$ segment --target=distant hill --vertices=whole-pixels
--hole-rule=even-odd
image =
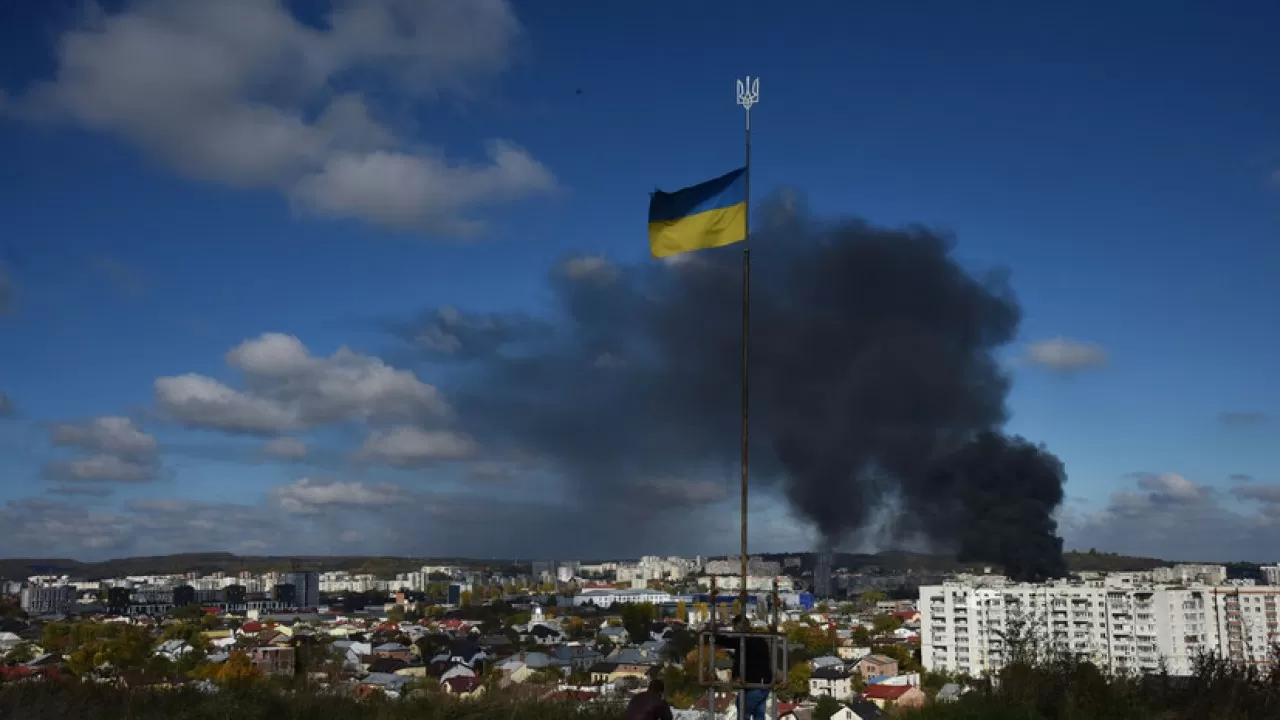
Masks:
[[[95,562],[83,562],[70,559],[0,559],[0,577],[18,579],[39,574],[68,575],[77,579],[91,580],[132,575],[200,573],[224,572],[230,575],[244,571],[255,573],[292,570],[311,571],[341,570],[356,573],[367,573],[385,577],[417,570],[425,564],[440,564],[465,563],[475,566],[509,567],[512,561],[476,560],[382,556],[240,556],[229,553],[191,553],[160,556],[124,558]]]
[[[416,570],[425,564],[463,564],[517,572],[516,566],[527,572],[529,561],[511,560],[385,556],[241,556],[229,553],[192,553],[160,556],[124,558],[95,562],[84,562],[63,558],[0,559],[0,578],[19,579],[38,574],[68,575],[78,579],[90,580],[133,575],[225,572],[229,575],[245,571],[257,574],[269,571],[302,570],[338,570],[387,577]],[[900,551],[887,551],[875,554],[836,553],[833,558],[833,568],[863,569],[875,567],[883,572],[898,573],[906,572],[929,573],[969,571],[982,572],[984,565],[980,563],[960,563],[952,556]],[[1125,571],[1146,570],[1171,563],[1159,559],[1127,556],[1100,552],[1069,552],[1064,555],[1071,571]],[[787,557],[801,557],[803,570],[813,569],[815,554],[810,552],[763,554],[766,558],[779,561]]]

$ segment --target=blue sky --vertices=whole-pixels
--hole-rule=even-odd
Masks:
[[[1010,429],[1049,446],[1069,469],[1063,528],[1069,546],[1183,557],[1269,559],[1262,548],[1280,537],[1280,445],[1276,439],[1280,243],[1280,52],[1273,39],[1280,12],[1271,2],[1234,2],[1229,12],[1202,3],[912,4],[813,2],[781,12],[766,3],[416,3],[397,34],[378,24],[392,0],[315,4],[245,0],[199,11],[153,0],[84,11],[79,3],[12,3],[0,10],[0,289],[0,388],[12,409],[0,424],[0,534],[7,554],[94,557],[171,549],[521,554],[545,526],[577,520],[560,506],[563,483],[544,473],[495,466],[491,457],[428,467],[351,454],[372,441],[389,396],[407,413],[429,413],[438,370],[407,364],[384,324],[433,307],[535,312],[548,302],[547,272],[570,257],[599,256],[616,265],[649,262],[643,232],[646,193],[716,176],[742,162],[742,111],[733,104],[733,79],[758,73],[763,97],[753,114],[753,192],[797,188],[820,215],[856,214],[886,226],[920,222],[954,232],[961,261],[975,270],[1007,266],[1025,314],[1019,342],[1007,352],[1015,382]],[[158,396],[157,379],[201,374],[249,398],[255,391],[224,356],[267,332],[305,344],[312,382],[353,372],[399,384],[393,394],[344,399],[280,381],[279,366],[258,367],[261,393],[293,403],[282,434],[308,443],[305,458],[278,458],[226,416],[201,423]],[[780,502],[761,503],[752,543],[762,549],[803,548],[811,539]],[[661,533],[653,552],[726,552],[733,539]],[[519,476],[499,483],[476,480],[479,469]],[[103,416],[129,418],[129,426],[92,424]],[[360,355],[331,361],[342,345]],[[723,521],[733,508],[705,508]]]

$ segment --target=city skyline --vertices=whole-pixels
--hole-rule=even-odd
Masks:
[[[766,21],[720,1],[699,5],[683,28],[651,28],[659,7],[541,7],[490,0],[463,12],[426,2],[401,35],[385,29],[388,0],[352,0],[346,14],[264,0],[204,6],[149,0],[86,15],[71,1],[0,8],[6,62],[0,76],[0,272],[0,538],[4,556],[100,559],[192,550],[274,555],[541,556],[735,555],[737,548],[735,426],[684,408],[598,378],[639,375],[637,356],[615,351],[650,317],[629,315],[646,291],[689,289],[676,280],[711,255],[665,264],[648,258],[643,211],[653,188],[676,189],[741,166],[742,115],[733,102],[734,77],[761,76],[761,103],[753,112],[753,195],[759,205],[825,221],[858,215],[879,229],[924,222],[955,242],[950,260],[979,280],[1006,270],[1021,322],[991,353],[1010,383],[1002,430],[1045,445],[1067,469],[1057,527],[1067,546],[1172,560],[1267,561],[1280,536],[1276,385],[1266,360],[1277,352],[1276,234],[1280,227],[1280,101],[1267,82],[1280,57],[1266,31],[1280,16],[1261,4],[1232,18],[1198,8],[1008,11],[938,8],[926,19],[902,9],[821,4]],[[753,475],[749,554],[815,551],[824,539],[788,493],[787,474],[764,458]],[[930,548],[900,523],[925,511],[875,495],[858,505],[832,493],[868,524],[840,549]],[[550,336],[550,359],[591,353],[591,367],[497,363]],[[756,266],[768,294],[770,254],[762,250]],[[556,396],[555,413],[517,411]],[[665,409],[681,417],[634,432]],[[757,435],[752,452],[775,452]],[[247,41],[236,28],[264,28]]]

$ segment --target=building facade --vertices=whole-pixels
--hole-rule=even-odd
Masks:
[[[68,584],[59,586],[28,586],[21,591],[20,600],[22,610],[31,615],[44,615],[67,614],[74,608],[76,600],[76,589]]]
[[[281,585],[293,585],[292,599],[295,607],[310,609],[318,608],[320,601],[320,578],[318,573],[314,572],[299,572],[280,573],[277,583]]]
[[[1245,655],[1243,611],[1238,603],[1229,604],[1226,598],[1262,588],[1216,588],[1208,586],[1136,585],[1122,577],[1094,581],[1016,584],[993,580],[976,583],[963,581],[920,587],[921,640],[922,662],[926,670],[958,672],[976,676],[999,669],[1019,650],[1045,655],[1055,652],[1069,653],[1109,671],[1155,672],[1164,664],[1172,675],[1190,675],[1193,662],[1198,653],[1222,649],[1221,633],[1228,608],[1241,617],[1240,654]],[[1260,611],[1251,617],[1266,618],[1266,603],[1247,603]]]

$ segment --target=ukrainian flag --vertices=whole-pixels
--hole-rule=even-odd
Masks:
[[[651,194],[648,225],[652,256],[659,258],[686,252],[723,246],[744,240],[747,233],[747,202],[745,168],[740,168],[722,176],[672,193],[656,191]]]

